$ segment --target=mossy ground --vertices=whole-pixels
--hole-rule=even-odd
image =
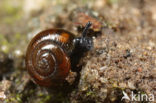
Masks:
[[[0,93],[2,98],[0,98],[2,103],[78,103],[120,103],[121,97],[123,96],[122,91],[128,92],[132,91],[144,93],[153,93],[156,97],[156,29],[155,31],[156,23],[156,6],[155,8],[156,1],[152,0],[79,0],[66,0],[62,1],[58,0],[47,1],[43,0],[37,0],[34,2],[38,5],[27,5],[29,4],[33,4],[33,0],[23,0],[25,1],[17,0],[1,0],[0,3],[0,54]],[[51,89],[40,87],[32,82],[25,68],[25,52],[28,44],[32,37],[38,32],[47,28],[63,28],[78,35],[81,34],[77,30],[77,23],[81,23],[83,27],[86,18],[94,21],[93,26],[95,23],[101,25],[91,28],[96,31],[91,31],[91,36],[94,36],[94,48],[82,58],[78,66],[82,69],[78,74],[73,85],[54,91]],[[79,17],[80,12],[84,14],[83,16]],[[130,101],[121,101],[125,103]],[[5,94],[6,98],[4,98]]]

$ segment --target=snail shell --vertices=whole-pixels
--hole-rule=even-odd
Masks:
[[[69,56],[74,48],[73,39],[74,39],[74,35],[71,33],[62,29],[48,29],[50,30],[46,30],[39,33],[32,39],[27,49],[26,56],[26,66],[28,71],[30,75],[33,79],[33,81],[41,86],[46,86],[48,87],[53,85],[53,86],[59,83],[65,79],[69,72],[71,67],[70,60]]]

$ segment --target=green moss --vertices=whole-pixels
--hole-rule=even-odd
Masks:
[[[4,6],[4,8],[5,12],[9,15],[13,15],[17,13],[18,13],[18,7],[14,7],[10,5],[6,4],[6,6]]]
[[[0,44],[4,45],[8,44],[8,42],[6,38],[5,38],[3,34],[0,34]]]
[[[0,34],[0,47],[1,45],[0,51],[1,51],[7,54],[8,52],[9,54],[9,51],[10,45],[8,41],[5,37],[4,35]]]
[[[36,91],[34,89],[30,89],[29,92],[29,94],[32,94]]]
[[[13,98],[10,98],[9,102],[16,102],[16,98],[12,97]]]
[[[6,101],[4,102],[9,103],[9,99],[8,98],[4,100]]]
[[[80,5],[85,6],[89,4],[94,3],[97,1],[95,0],[79,0],[78,2]]]
[[[93,91],[88,91],[86,94],[86,96],[94,96],[95,95]]]
[[[22,98],[22,94],[10,94],[13,96],[5,100],[6,103],[22,103],[21,96]]]
[[[88,96],[93,98],[97,95],[95,95],[95,91],[94,91],[90,89],[88,89],[86,93],[87,98]]]
[[[39,103],[44,103],[51,99],[51,95],[48,95],[44,97]]]
[[[45,103],[50,100],[52,96],[50,95],[46,95],[46,96],[43,94],[41,94],[37,96],[40,96],[41,100],[40,99],[39,103]]]
[[[40,93],[37,94],[37,96],[42,97],[44,96],[44,94],[40,92]]]
[[[1,21],[0,22],[10,24],[14,23],[22,17],[21,9],[22,5],[16,5],[12,3],[10,3],[10,0],[6,0],[2,2],[1,2],[0,6],[0,10],[1,12],[0,13],[1,17]]]
[[[15,35],[15,39],[20,40],[21,38],[21,34],[20,33],[16,33]]]
[[[6,16],[6,17],[2,19],[4,23],[10,24],[14,24],[13,23],[21,18],[21,15],[15,15],[11,16]]]
[[[5,98],[5,103],[22,103],[22,99],[21,99],[23,95],[20,93],[10,93],[8,98],[6,100]]]
[[[119,2],[119,0],[108,0],[106,1],[110,4],[115,4]]]
[[[10,42],[12,42],[11,45],[12,43],[12,47],[16,47],[19,43],[20,42],[21,44],[21,40],[24,40],[23,36],[21,35],[23,34],[17,33],[15,34],[14,35],[14,39]]]
[[[16,101],[17,99],[18,103],[22,103],[21,96],[22,98],[22,94],[16,94]]]

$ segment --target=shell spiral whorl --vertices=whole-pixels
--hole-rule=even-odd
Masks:
[[[71,48],[65,49],[63,48],[66,47],[71,47],[72,43],[68,42],[75,37],[70,36],[66,41],[62,39],[62,36],[66,36],[64,35],[69,33],[68,32],[61,30],[55,30],[51,29],[42,32],[38,34],[33,38],[28,47],[26,55],[26,65],[29,73],[32,78],[33,78],[34,82],[42,86],[49,86],[57,84],[55,83],[63,80],[67,76],[70,69],[70,60],[66,52],[70,51]]]

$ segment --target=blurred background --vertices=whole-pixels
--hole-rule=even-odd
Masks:
[[[0,101],[4,103],[74,103],[121,103],[122,91],[123,90],[139,92],[144,93],[152,93],[156,96],[156,31],[156,0],[0,0]],[[25,67],[25,54],[29,41],[39,32],[48,28],[62,28],[68,30],[76,35],[80,35],[80,33],[88,21],[92,21],[93,25],[91,29],[91,36],[94,37],[94,49],[82,61],[81,65],[83,70],[79,73],[81,74],[75,87],[72,87],[72,90],[64,93],[64,91],[54,92],[48,92],[49,90],[38,86],[31,81]],[[124,103],[128,103],[128,101],[122,101]]]

